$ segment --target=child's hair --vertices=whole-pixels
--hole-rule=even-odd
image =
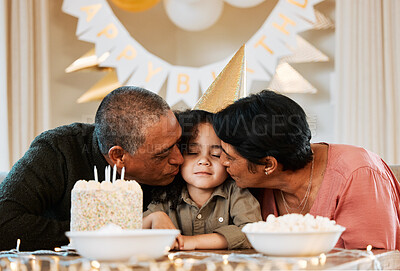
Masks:
[[[200,124],[208,123],[212,125],[213,119],[214,114],[203,110],[187,110],[185,111],[174,111],[175,115],[182,129],[182,134],[181,139],[179,145],[180,150],[183,156],[187,151],[190,140],[196,138],[198,133],[198,129],[197,129]],[[172,202],[171,209],[175,209],[179,203],[182,189],[186,184],[182,177],[179,172],[172,183],[166,186],[153,187],[152,192],[152,203],[162,203],[170,201]]]

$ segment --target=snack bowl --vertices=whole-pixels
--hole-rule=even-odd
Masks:
[[[176,237],[180,232],[179,230],[161,229],[139,229],[137,230],[122,230],[113,232],[91,231],[70,231],[65,233],[74,247],[81,256],[91,259],[101,261],[127,261],[132,258],[136,260],[146,260],[159,258],[169,251],[174,242]]]
[[[246,235],[249,241],[255,250],[261,253],[271,256],[302,257],[314,256],[319,255],[322,253],[326,253],[333,249],[341,235],[345,229],[344,227],[337,225],[337,229],[333,230],[325,231],[299,232],[268,232],[252,231],[245,228],[242,230]]]

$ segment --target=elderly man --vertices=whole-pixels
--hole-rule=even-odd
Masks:
[[[151,199],[150,186],[170,184],[179,170],[179,165],[183,163],[183,158],[176,144],[181,136],[181,128],[169,106],[161,97],[145,89],[127,86],[116,89],[104,98],[96,113],[95,124],[76,123],[47,131],[35,138],[26,154],[15,164],[7,177],[0,185],[0,250],[14,248],[17,238],[21,239],[21,250],[49,249],[69,243],[64,233],[69,230],[70,221],[71,191],[76,181],[80,179],[93,179],[93,170],[95,165],[99,170],[99,179],[104,180],[103,169],[108,165],[117,166],[119,173],[124,166],[126,171],[125,179],[134,179],[142,185],[145,208]]]

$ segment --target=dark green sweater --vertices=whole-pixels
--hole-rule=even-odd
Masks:
[[[64,233],[70,229],[71,191],[76,181],[81,179],[90,180],[94,179],[93,167],[97,167],[99,174],[99,180],[104,180],[104,169],[108,164],[99,150],[97,140],[94,131],[94,125],[88,124],[75,123],[70,125],[60,127],[43,133],[37,136],[24,156],[14,165],[6,179],[0,185],[0,250],[15,248],[17,239],[21,239],[20,250],[53,249],[60,246],[68,244],[68,240]],[[147,206],[150,200],[149,187],[142,185],[144,196],[144,202],[143,206]]]

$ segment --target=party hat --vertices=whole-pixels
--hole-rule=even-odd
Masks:
[[[214,113],[215,113],[223,109],[238,99],[247,95],[246,90],[246,68],[245,49],[245,45],[242,46],[235,54],[209,87],[192,109],[199,109]]]
[[[113,70],[110,72],[93,86],[76,101],[79,103],[83,103],[91,101],[101,100],[102,99],[109,93],[116,88],[120,87],[121,85],[118,80],[118,78],[115,70]]]
[[[95,48],[93,48],[90,50],[72,63],[72,64],[68,66],[65,70],[66,73],[74,72],[79,70],[86,69],[90,68],[100,70],[105,70],[104,67],[99,67],[98,65],[104,61],[110,54],[109,52],[104,53],[104,54],[99,57],[95,54]],[[105,68],[108,69],[110,68]]]

